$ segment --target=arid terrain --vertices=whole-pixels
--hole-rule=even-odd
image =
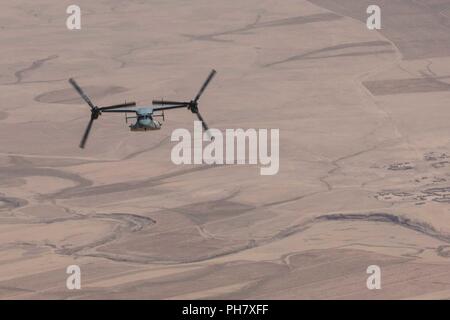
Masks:
[[[450,298],[450,0],[334,0],[162,1],[129,0],[75,1],[81,8],[82,30],[66,29],[67,8],[73,1],[23,0],[2,4],[0,15],[0,257],[0,299],[446,299]],[[280,130],[280,171],[274,176],[261,176],[258,165],[174,165],[171,160],[171,132],[177,128],[193,129],[193,115],[187,110],[168,111],[161,131],[130,132],[123,115],[104,115],[95,123],[85,150],[77,147],[90,116],[89,109],[66,80],[73,76],[99,106],[131,101],[148,107],[155,98],[190,100],[213,67],[219,72],[202,97],[200,110],[211,126],[223,130],[229,128],[275,128]],[[366,8],[372,3],[381,6],[382,30],[368,30]],[[70,265],[80,265],[82,290],[66,289],[66,268]],[[366,285],[368,265],[381,267],[381,290],[369,290]]]

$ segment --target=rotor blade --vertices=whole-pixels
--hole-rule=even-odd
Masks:
[[[167,106],[157,107],[153,108],[153,111],[157,111],[164,110],[180,108],[185,108],[189,106],[189,104],[182,104],[184,105],[179,104],[181,105],[177,105]]]
[[[173,101],[157,100],[153,100],[152,103],[154,105],[181,105],[188,104],[188,102],[179,102]]]
[[[213,69],[210,73],[208,77],[201,88],[194,100],[194,102],[197,102],[205,89],[216,73],[217,72]]]
[[[134,102],[128,102],[130,103],[125,103],[121,104],[108,106],[104,107],[100,107],[99,110],[103,111],[106,110],[115,109],[125,107],[129,107],[136,106],[136,103]]]
[[[91,118],[91,119],[88,124],[86,128],[83,136],[79,146],[80,148],[84,148],[85,145],[89,135],[94,119]]]
[[[199,112],[197,110],[196,114],[198,118],[202,123],[203,128],[208,134],[212,141],[215,139],[214,136],[213,137],[209,131],[209,127],[208,126]]]
[[[69,82],[75,89],[85,101],[92,109],[96,107],[94,105],[88,97],[79,86],[73,78],[71,78],[70,77]]]
[[[205,131],[209,130],[209,127],[208,126],[199,112],[196,112],[196,114],[198,118],[202,123],[203,128]]]

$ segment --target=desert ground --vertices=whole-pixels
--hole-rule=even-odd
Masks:
[[[450,291],[450,0],[337,0],[160,1],[76,0],[81,9],[82,30],[66,29],[67,8],[73,1],[21,0],[3,4],[0,13],[0,96],[0,299],[449,299]],[[95,123],[85,150],[77,147],[90,115],[89,108],[66,81],[73,76],[98,106],[131,101],[150,106],[152,99],[191,99],[212,67],[219,71],[202,97],[200,110],[212,128],[275,128],[280,130],[280,169],[277,175],[262,176],[256,165],[174,165],[171,160],[171,132],[177,128],[193,129],[193,115],[185,110],[169,111],[161,131],[131,133],[122,115],[103,115]],[[368,30],[366,9],[371,3],[381,6],[382,30]],[[66,289],[66,269],[70,265],[81,266],[81,290]],[[366,285],[368,265],[381,267],[381,290],[369,290]]]

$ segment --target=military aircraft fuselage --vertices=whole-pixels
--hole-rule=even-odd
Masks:
[[[153,110],[150,108],[139,108],[136,112],[136,121],[134,124],[130,125],[130,130],[133,131],[159,130],[161,127],[161,123],[153,118],[152,113],[153,115]]]

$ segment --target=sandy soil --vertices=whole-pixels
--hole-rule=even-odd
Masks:
[[[82,10],[82,31],[68,31],[65,26],[67,1],[19,1],[2,5],[0,67],[0,299],[96,299],[105,298],[194,299],[198,298],[305,299],[450,299],[450,152],[448,119],[450,115],[450,0],[379,0],[382,11],[382,31],[370,31],[365,27],[366,7],[374,1],[348,0],[148,1],[77,1]],[[96,122],[86,149],[77,148],[90,112],[66,81],[73,76],[99,106],[135,100],[139,105],[150,105],[153,98],[190,99],[212,67],[219,73],[201,99],[202,114],[214,128],[280,128],[280,172],[274,176],[260,176],[258,166],[175,166],[170,160],[172,129],[193,127],[193,115],[184,110],[169,112],[162,130],[148,133],[131,133],[120,115],[106,115]],[[66,289],[66,266],[77,263],[82,269],[82,290]],[[368,290],[366,268],[374,263],[382,268],[382,290]]]

